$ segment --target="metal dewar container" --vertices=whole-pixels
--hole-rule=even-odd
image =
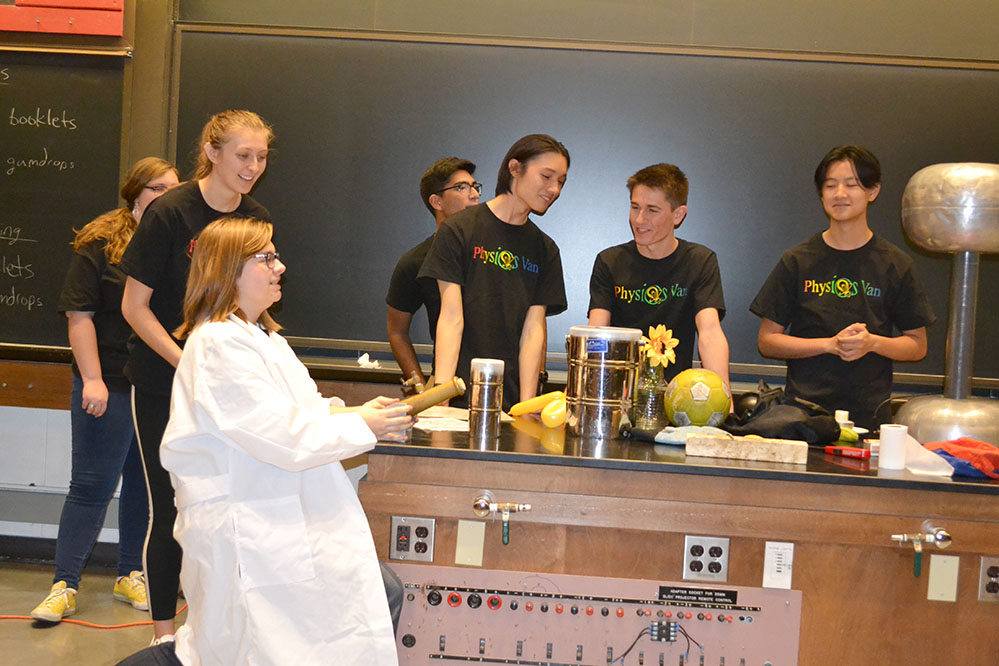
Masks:
[[[504,361],[496,359],[476,358],[471,360],[470,369],[469,414],[469,436],[474,439],[497,439],[500,432],[500,423],[503,400]]]
[[[566,337],[568,363],[566,427],[571,436],[596,438],[617,437],[622,419],[630,411],[639,359],[639,344],[643,333],[636,328],[573,326]]]

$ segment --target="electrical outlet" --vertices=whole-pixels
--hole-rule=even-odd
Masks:
[[[683,580],[726,582],[728,577],[729,546],[730,542],[729,538],[685,535]]]
[[[391,521],[391,527],[389,559],[410,561],[433,562],[435,523],[435,518],[392,516]]]
[[[999,557],[990,557],[982,556],[981,560],[979,584],[978,601],[999,603]]]

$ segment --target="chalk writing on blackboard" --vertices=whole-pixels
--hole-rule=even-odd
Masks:
[[[18,290],[16,286],[12,286],[9,292],[0,293],[0,305],[12,308],[23,309],[29,311],[35,308],[39,308],[44,306],[41,297],[31,293],[26,293]]]
[[[13,279],[21,279],[30,280],[36,275],[32,268],[32,264],[23,262],[22,257],[18,254],[11,258],[6,255],[0,256],[0,274]]]
[[[10,76],[8,68],[0,68],[0,85],[8,85],[9,83]]]
[[[68,160],[50,158],[47,147],[43,147],[40,154],[36,157],[29,158],[21,157],[6,157],[4,161],[5,168],[4,170],[7,175],[12,175],[15,171],[20,170],[42,168],[53,170],[59,172],[75,168],[75,162]]]
[[[0,243],[5,243],[8,245],[14,245],[20,242],[37,243],[36,239],[25,238],[21,236],[21,228],[10,225],[0,227]]]
[[[66,110],[54,112],[52,108],[48,108],[43,112],[42,107],[36,107],[34,111],[25,111],[12,107],[10,113],[9,120],[10,126],[49,127],[60,129],[66,129],[71,131],[77,129],[77,124],[75,118],[67,118]]]

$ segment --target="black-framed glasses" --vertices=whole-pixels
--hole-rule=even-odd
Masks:
[[[254,254],[253,258],[263,259],[265,263],[268,268],[274,268],[274,262],[280,258],[280,252],[268,252],[266,253],[262,253]]]
[[[155,192],[153,193],[161,194],[167,191],[171,187],[162,183],[157,185],[151,185],[153,186],[147,185],[143,188]]]
[[[481,195],[483,185],[478,182],[469,183],[463,181],[451,186],[443,188],[438,194],[441,194],[446,191],[450,190],[454,190],[460,194],[467,194],[470,188],[475,190],[479,194]]]

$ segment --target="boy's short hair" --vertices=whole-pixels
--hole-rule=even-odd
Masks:
[[[461,170],[467,171],[470,175],[474,174],[476,167],[472,162],[452,156],[438,160],[425,171],[420,180],[420,193],[422,201],[433,216],[435,211],[429,202],[429,195],[440,193],[454,173]]]
[[[832,164],[846,160],[852,164],[863,187],[869,189],[881,183],[881,167],[878,158],[869,150],[863,147],[854,145],[842,145],[834,148],[827,153],[815,170],[814,180],[817,191],[821,197],[823,183]]]
[[[674,165],[666,163],[659,163],[641,169],[628,179],[627,184],[629,193],[633,193],[634,188],[639,185],[662,190],[668,202],[673,209],[686,204],[689,191],[689,183],[684,173]]]

